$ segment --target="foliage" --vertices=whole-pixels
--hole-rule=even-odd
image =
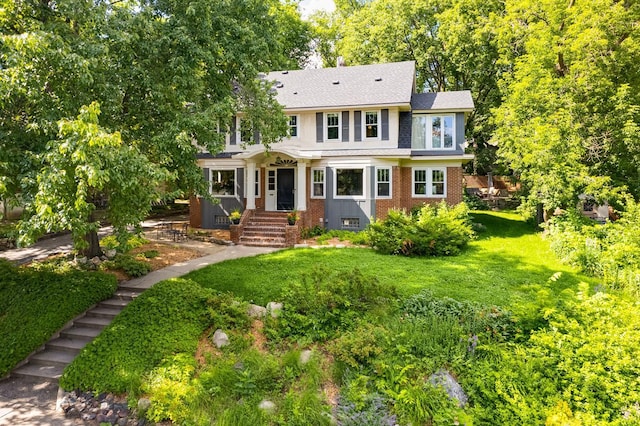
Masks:
[[[208,301],[211,296],[210,291],[189,280],[181,279],[173,279],[158,283],[130,303],[97,338],[84,348],[80,354],[66,369],[60,381],[62,387],[66,389],[89,389],[98,392],[130,392],[134,395],[138,394],[142,378],[161,364],[162,360],[173,354],[182,353],[194,353],[200,336],[210,323],[208,312]]]
[[[307,239],[320,236],[324,234],[326,232],[325,228],[319,225],[315,225],[312,227],[303,227],[301,230],[301,239]]]
[[[100,245],[105,249],[115,249],[122,253],[126,253],[145,244],[150,242],[144,238],[140,235],[134,235],[129,235],[123,245],[115,235],[110,235],[105,237],[100,240]]]
[[[337,2],[336,10],[331,16],[319,15],[315,17],[319,49],[326,67],[335,66],[337,56],[342,56],[348,65],[379,63],[411,60],[416,62],[417,90],[430,92],[462,90],[471,90],[475,103],[475,110],[468,119],[466,129],[471,148],[477,158],[471,163],[472,173],[484,173],[491,170],[495,156],[495,149],[487,144],[492,135],[493,127],[488,120],[492,108],[499,106],[501,100],[498,85],[499,77],[510,64],[498,62],[499,54],[497,39],[499,16],[503,13],[504,3],[500,1],[441,0],[426,2],[417,2],[409,0],[376,0],[372,1],[347,1]]]
[[[359,245],[367,245],[369,242],[369,237],[367,232],[357,232],[346,230],[329,230],[320,235],[317,239],[318,244],[325,244],[329,240],[333,238],[337,238],[341,241],[349,241],[354,244]]]
[[[621,217],[618,221],[601,225],[583,217],[579,212],[570,210],[564,215],[553,218],[547,226],[547,235],[551,242],[551,247],[559,258],[568,263],[579,268],[589,274],[603,279],[603,283],[614,288],[622,288],[636,294],[640,292],[640,222],[640,204],[628,199],[625,212],[621,213]]]
[[[499,341],[510,340],[514,335],[514,320],[510,313],[497,306],[485,306],[469,301],[459,301],[448,297],[436,298],[431,290],[423,290],[423,291],[404,300],[401,309],[407,318],[416,319],[428,318],[432,316],[457,320],[468,336],[483,335],[490,339]]]
[[[143,276],[147,274],[151,271],[152,267],[149,263],[142,260],[138,260],[134,257],[130,255],[122,254],[117,254],[113,261],[113,269],[121,269],[128,275],[135,278]],[[111,264],[107,264],[107,268],[111,266]]]
[[[271,90],[271,83],[259,79],[259,72],[277,69],[296,69],[306,62],[310,52],[310,27],[300,17],[295,3],[270,0],[240,2],[199,0],[187,3],[173,0],[158,2],[105,1],[33,2],[5,0],[0,11],[0,129],[0,200],[37,202],[31,213],[44,218],[29,222],[34,233],[60,227],[73,228],[78,235],[95,224],[84,219],[95,205],[86,196],[106,197],[113,210],[111,221],[117,227],[135,220],[134,213],[144,216],[158,187],[147,179],[152,171],[162,170],[166,198],[197,193],[207,197],[208,191],[201,170],[193,159],[201,147],[214,154],[223,149],[225,133],[230,130],[232,117],[240,110],[266,146],[282,139],[288,128],[286,119]],[[95,146],[70,147],[71,134],[65,132],[58,142],[51,142],[61,121],[68,129],[71,118],[81,110],[98,104],[102,107],[100,138],[93,138]],[[61,149],[67,151],[66,161],[79,166],[59,174]],[[107,167],[99,162],[107,153],[119,160]],[[108,140],[118,146],[109,152],[103,145]],[[66,200],[66,204],[57,209],[52,199]],[[44,205],[49,205],[61,220],[55,220]],[[79,183],[73,195],[75,176]],[[79,201],[73,210],[71,199]]]
[[[470,210],[490,210],[490,207],[488,203],[477,195],[468,195],[465,190],[463,195],[465,203]]]
[[[581,193],[594,194],[603,199],[611,198],[611,191],[627,188],[637,196],[640,192],[638,173],[638,127],[640,108],[639,86],[640,74],[636,68],[630,73],[628,68],[639,60],[638,33],[632,29],[633,22],[637,22],[640,12],[635,5],[609,0],[599,0],[591,2],[574,2],[554,1],[535,3],[525,0],[513,0],[506,3],[506,13],[498,24],[501,62],[511,64],[502,77],[501,86],[504,96],[503,104],[494,111],[495,133],[492,138],[498,145],[500,158],[522,181],[532,204],[542,203],[546,211],[575,206]]]
[[[0,376],[4,376],[19,362],[45,342],[68,321],[93,305],[109,297],[118,286],[114,277],[98,272],[85,272],[74,270],[57,273],[46,271],[35,271],[28,268],[18,268],[0,258],[0,349]]]
[[[395,296],[395,289],[390,286],[381,285],[374,277],[364,275],[357,269],[345,274],[331,274],[328,270],[317,268],[313,272],[303,275],[299,282],[291,282],[284,288],[281,296],[284,306],[280,316],[269,324],[272,336],[282,338],[286,337],[308,341],[325,340],[353,327],[361,314],[392,304]]]
[[[640,412],[637,408],[640,386],[637,380],[629,380],[638,374],[635,352],[639,342],[637,309],[638,302],[612,294],[598,293],[590,295],[585,284],[578,292],[568,291],[552,306],[544,308],[544,313],[549,322],[549,327],[532,333],[527,342],[492,348],[492,357],[486,357],[467,371],[463,383],[469,391],[475,414],[479,422],[489,421],[494,424],[590,424],[636,424],[640,419]]]
[[[123,244],[130,237],[126,227],[133,225],[137,226],[144,218],[150,209],[151,203],[157,196],[154,190],[166,175],[135,148],[123,144],[119,133],[110,133],[99,127],[98,120],[100,109],[96,102],[87,107],[82,107],[77,120],[59,122],[59,140],[52,141],[48,144],[43,168],[38,171],[37,178],[38,191],[32,204],[32,216],[21,222],[21,242],[30,243],[42,233],[65,230],[71,231],[75,247],[77,251],[88,249],[87,256],[99,255],[99,247],[92,247],[87,240],[87,235],[95,235],[95,240],[89,240],[93,244],[97,243],[97,234],[100,224],[94,215],[96,207],[95,197],[105,193],[109,200],[105,216],[113,225],[119,241]]]
[[[234,209],[229,215],[229,220],[233,223],[235,223],[241,219],[242,215],[242,213],[238,210],[240,209]]]
[[[387,254],[402,254],[406,256],[438,256],[459,254],[461,249],[465,247],[472,237],[473,233],[469,219],[467,206],[463,203],[450,207],[443,202],[435,206],[426,204],[414,210],[416,214],[408,214],[399,210],[390,210],[385,219],[376,221],[369,226],[368,232],[372,247],[379,252]]]
[[[348,426],[393,426],[397,425],[396,416],[389,413],[384,398],[377,394],[368,395],[362,408],[357,408],[356,404],[345,400],[341,398],[336,409],[336,418],[339,425]]]

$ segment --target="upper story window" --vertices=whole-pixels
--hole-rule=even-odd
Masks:
[[[378,111],[369,111],[365,113],[365,138],[370,139],[377,139],[379,135],[379,128]]]
[[[236,169],[210,169],[210,191],[212,195],[221,196],[235,196]]]
[[[340,118],[340,113],[328,113],[325,115],[326,119],[326,140],[340,140],[340,125],[341,127]]]
[[[335,190],[335,194],[336,198],[350,198],[357,197],[359,198],[364,196],[364,169],[360,168],[343,168],[341,169],[336,169]]]
[[[298,137],[298,116],[296,115],[293,115],[289,116],[289,137]]]
[[[252,141],[253,133],[253,129],[251,128],[251,124],[249,120],[240,119],[239,131],[240,133],[240,141],[243,143],[249,143]]]
[[[424,115],[414,114],[412,120],[412,149],[419,150],[451,150],[455,149],[455,138],[454,115]]]

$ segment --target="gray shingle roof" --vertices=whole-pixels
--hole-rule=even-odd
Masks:
[[[287,108],[293,109],[342,107],[363,105],[391,105],[404,104],[409,105],[414,88],[415,70],[415,63],[411,61],[403,62],[331,68],[282,71],[270,72],[265,79],[276,82],[277,100]]]
[[[454,91],[450,92],[437,92],[413,94],[411,98],[411,106],[412,110],[460,110],[469,111],[473,110],[474,106],[473,100],[470,91]]]

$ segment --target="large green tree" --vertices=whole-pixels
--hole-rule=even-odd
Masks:
[[[608,0],[578,1],[555,0],[542,2],[513,0],[508,2],[507,12],[501,25],[502,61],[513,64],[511,72],[505,75],[502,85],[505,102],[495,111],[494,120],[497,129],[494,138],[499,147],[500,156],[522,180],[529,192],[529,200],[532,204],[541,202],[547,210],[575,205],[578,195],[585,192],[604,197],[611,195],[611,191],[626,187],[637,197],[640,192],[640,70],[637,65],[640,61],[640,7],[637,3]]]
[[[46,0],[33,1],[3,0],[0,5],[0,170],[3,174],[0,197],[5,198],[21,193],[30,203],[42,189],[36,176],[49,165],[47,156],[58,133],[58,123],[76,116],[81,108],[97,100],[101,110],[100,123],[106,132],[119,134],[124,145],[136,150],[167,172],[167,188],[174,194],[206,193],[206,186],[194,159],[199,145],[215,153],[221,149],[233,115],[239,110],[244,112],[267,147],[287,133],[286,120],[270,89],[270,83],[258,79],[258,73],[278,68],[297,68],[307,60],[310,29],[299,17],[294,3],[282,3],[277,0],[180,1],[176,0],[140,1],[68,0],[61,2]]]
[[[396,0],[374,0],[369,2],[361,1],[339,1],[334,15],[317,15],[315,19],[319,39],[318,46],[327,66],[335,66],[335,56],[342,56],[348,64],[362,64],[414,60],[416,64],[418,90],[437,91],[471,90],[477,108],[469,118],[467,135],[477,156],[476,171],[482,172],[490,170],[493,163],[493,149],[487,146],[493,130],[489,122],[490,110],[499,105],[500,95],[497,82],[507,65],[499,63],[496,23],[503,11],[503,2],[498,0],[434,0],[428,1]]]

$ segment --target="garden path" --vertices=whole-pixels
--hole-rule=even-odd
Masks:
[[[27,377],[11,377],[0,382],[0,425],[44,425],[63,426],[85,424],[79,419],[66,419],[61,411],[57,410],[58,396],[62,394],[56,383],[49,380],[39,380]],[[242,257],[253,256],[278,250],[274,248],[238,246],[233,245],[225,246],[219,246],[211,245],[211,252],[205,256],[176,264],[150,273],[143,277],[125,282],[124,285],[142,290],[149,288],[158,282],[167,279],[181,276],[191,271],[211,264]],[[42,252],[57,250],[60,246],[51,243],[51,248],[40,247],[38,250]],[[56,240],[64,243],[64,237],[55,237],[63,239]]]

